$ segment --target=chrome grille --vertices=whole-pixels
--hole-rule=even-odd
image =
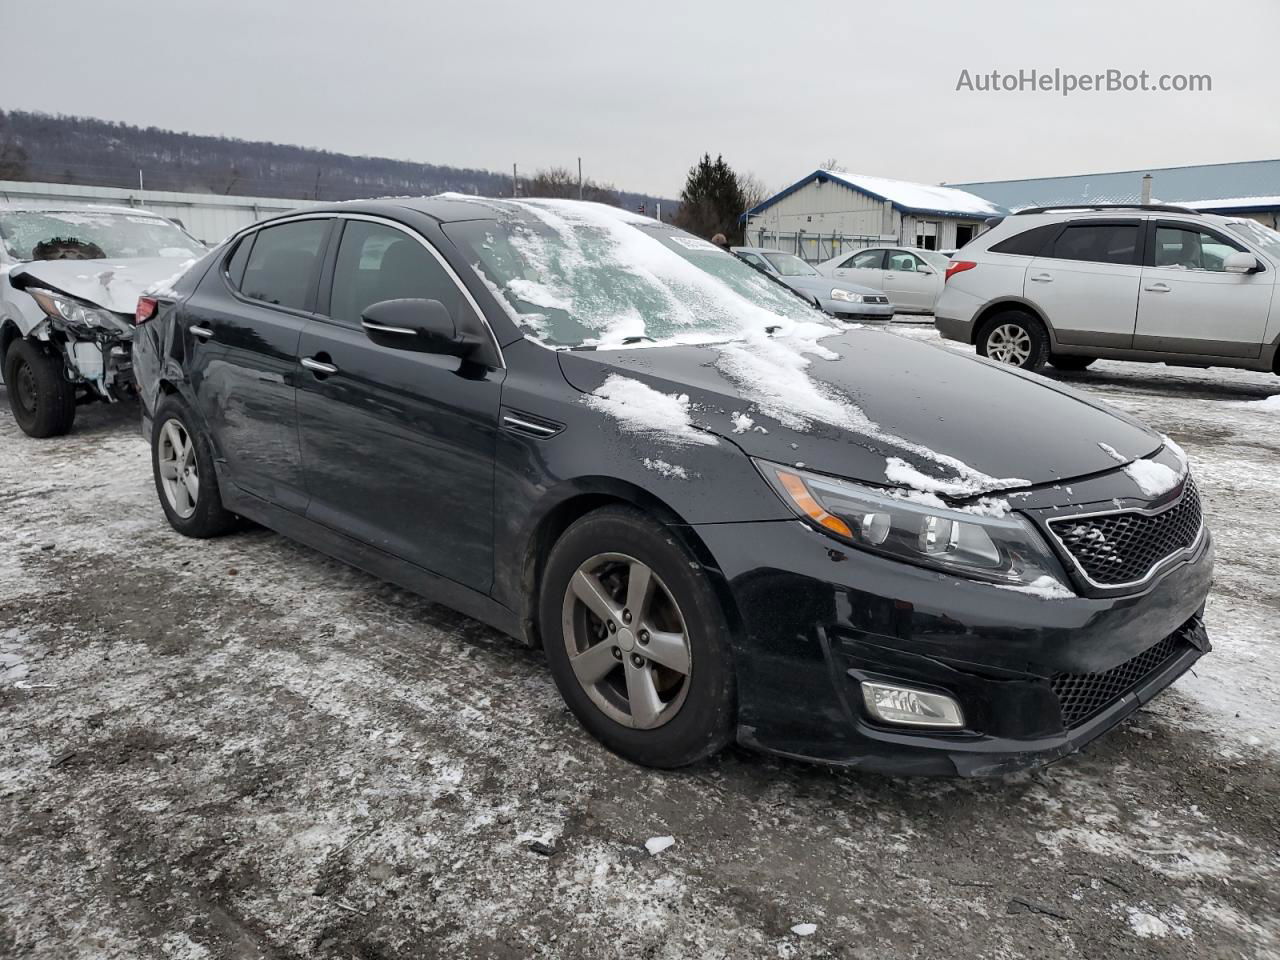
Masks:
[[[1089,581],[1098,586],[1119,586],[1142,582],[1165,560],[1193,546],[1199,538],[1202,522],[1201,502],[1193,480],[1189,476],[1182,497],[1163,511],[1153,514],[1132,510],[1092,516],[1060,518],[1049,522],[1050,529]]]

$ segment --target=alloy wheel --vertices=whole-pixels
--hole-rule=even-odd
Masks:
[[[183,425],[176,419],[170,419],[162,426],[159,437],[158,462],[163,489],[170,506],[181,519],[188,519],[195,511],[199,494],[198,464],[192,438]]]
[[[578,567],[567,586],[563,604],[563,635],[574,676],[595,705],[612,720],[635,729],[654,729],[670,721],[685,703],[692,666],[689,637],[685,620],[674,597],[658,575],[644,563],[621,553],[606,553],[593,556]]]
[[[1031,337],[1024,327],[1016,324],[1003,324],[991,330],[987,340],[987,356],[998,362],[1019,366],[1024,365],[1030,356],[1032,349]]]

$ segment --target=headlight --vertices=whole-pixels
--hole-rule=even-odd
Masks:
[[[834,538],[867,551],[962,576],[1014,587],[1030,587],[1042,597],[1069,596],[1058,562],[1028,520],[1015,514],[1000,516],[973,513],[945,506],[938,498],[926,494],[913,501],[902,492],[865,486],[757,459],[756,465],[792,511]]]
[[[85,329],[103,329],[114,332],[128,331],[126,325],[110,312],[51,292],[39,290],[27,290],[45,313],[51,318],[63,321],[70,326]]]
[[[853,303],[863,303],[863,295],[843,290],[843,289],[836,288],[831,290],[830,299]]]

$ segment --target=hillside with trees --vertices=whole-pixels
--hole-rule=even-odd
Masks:
[[[509,173],[338,153],[314,148],[187,133],[90,118],[17,111],[0,112],[0,179],[127,187],[142,185],[149,189],[295,199],[342,200],[377,196],[426,195],[449,191],[494,196],[512,196],[512,178]],[[652,213],[661,201],[664,219],[675,213],[675,201],[619,189],[611,184],[586,181],[583,190],[584,197]],[[520,196],[578,196],[577,175],[566,168],[552,168],[519,178]]]

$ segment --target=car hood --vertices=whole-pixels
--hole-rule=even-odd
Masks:
[[[816,276],[800,276],[780,277],[781,281],[795,289],[829,299],[831,289],[842,289],[846,291],[863,295],[880,295],[881,291],[862,285],[856,284],[822,275]]]
[[[175,258],[139,258],[135,259],[67,260],[33,261],[16,265],[9,271],[10,283],[21,289],[31,286],[45,287],[111,311],[131,316],[135,313],[138,297],[149,288],[161,285],[183,271],[191,263]]]
[[[1071,389],[1018,370],[865,327],[809,341],[780,337],[710,345],[679,345],[559,354],[567,382],[580,391],[593,394],[612,376],[635,379],[666,395],[687,395],[691,425],[729,440],[753,456],[871,483],[909,487],[961,501],[988,492],[1054,483],[1117,469],[1119,462],[1148,456],[1160,448],[1162,437],[1137,421]]]

